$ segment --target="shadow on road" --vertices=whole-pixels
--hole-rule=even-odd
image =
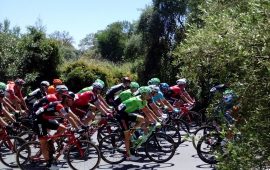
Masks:
[[[131,163],[130,164],[126,164],[110,165],[112,164],[99,165],[98,169],[105,169],[122,170],[130,169],[134,170],[147,169],[152,170],[156,168],[160,169],[162,168],[166,169],[171,167],[175,165],[171,163],[159,163],[161,164],[155,163],[148,163],[140,165],[135,165]]]

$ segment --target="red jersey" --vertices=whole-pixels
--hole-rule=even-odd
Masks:
[[[95,102],[97,99],[97,95],[95,94],[91,91],[88,91],[78,94],[77,95],[75,98],[74,105],[77,106],[84,106],[88,105],[89,102]]]

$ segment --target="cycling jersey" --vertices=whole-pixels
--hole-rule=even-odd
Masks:
[[[55,94],[50,94],[46,96],[45,96],[39,100],[34,103],[33,107],[33,111],[37,111],[39,108],[48,104],[51,102],[54,102],[59,100]]]
[[[92,91],[93,90],[93,86],[88,86],[90,87],[86,87],[79,91],[78,93],[82,93],[88,91]]]
[[[87,105],[88,105],[89,102],[93,103],[97,101],[97,95],[95,94],[91,91],[88,91],[78,94],[77,93],[74,101],[74,105],[77,106],[81,107]]]
[[[131,113],[137,110],[139,110],[143,108],[147,105],[147,101],[143,100],[142,100],[140,96],[137,96],[133,97],[127,100],[122,103],[124,107],[125,106],[126,107],[124,111],[128,113]],[[122,105],[118,106],[121,107],[121,106]],[[121,108],[118,109],[121,110]]]
[[[121,102],[122,102],[134,96],[133,95],[133,94],[129,88],[128,90],[126,90],[120,93],[118,97],[120,98]]]
[[[21,89],[18,88],[13,81],[9,81],[6,88],[6,92],[10,93],[9,94],[8,96],[12,99],[16,98],[15,97],[16,95],[19,99],[23,99],[23,95],[22,94]]]
[[[46,95],[46,93],[41,91],[41,89],[39,88],[35,90],[27,95],[24,99],[27,105],[32,107],[35,102],[39,99],[40,99]]]
[[[37,117],[37,119],[34,124],[34,130],[38,135],[39,137],[47,135],[47,129],[57,130],[60,124],[57,120],[55,120],[56,117],[63,116],[69,113],[69,108],[63,106],[60,101],[56,101],[56,102],[49,103],[49,104],[38,109],[35,113],[35,114]]]
[[[162,92],[161,91],[157,91],[159,92],[154,96],[152,97],[152,101],[155,103],[160,100],[165,99]]]

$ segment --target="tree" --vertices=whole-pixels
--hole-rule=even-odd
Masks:
[[[130,34],[130,30],[131,28],[129,23],[127,22],[116,22],[109,25],[108,25],[106,29],[97,33],[96,34],[97,44],[97,48],[103,58],[115,62],[120,62],[124,60],[124,52],[125,44]]]
[[[80,41],[79,45],[77,46],[79,46],[81,51],[85,51],[89,50],[94,47],[96,39],[95,38],[95,34],[91,33],[92,34],[87,34],[86,37],[81,40]]]
[[[146,47],[145,63],[145,67],[140,74],[145,76],[140,76],[143,80],[141,81],[146,82],[150,78],[154,76],[159,76],[162,80],[171,82],[174,77],[173,73],[174,73],[172,66],[171,68],[172,56],[171,52],[177,44],[183,40],[184,36],[184,22],[186,11],[187,5],[187,1],[183,0],[153,0],[153,6],[146,9],[142,14],[140,18],[138,26],[138,30],[142,35],[143,39],[143,43]]]
[[[229,156],[223,158],[219,164],[217,169],[267,169],[269,166],[270,139],[269,132],[270,128],[269,121],[270,114],[269,110],[270,92],[269,94],[270,80],[270,37],[269,24],[270,2],[265,0],[243,0],[235,1],[230,0],[222,1],[208,1],[200,5],[203,12],[202,19],[205,25],[199,29],[197,24],[193,24],[188,30],[186,41],[177,47],[174,52],[176,64],[182,63],[178,74],[184,75],[195,84],[199,87],[198,92],[198,98],[205,100],[210,87],[216,83],[229,83],[232,89],[236,91],[241,98],[241,108],[238,114],[244,117],[246,121],[236,125],[241,133],[241,138],[236,141],[230,141],[227,150]]]

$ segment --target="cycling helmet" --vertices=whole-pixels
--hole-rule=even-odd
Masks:
[[[150,94],[152,91],[150,87],[146,86],[143,86],[138,89],[138,90],[140,94]]]
[[[104,89],[105,84],[104,81],[103,81],[100,79],[96,79],[95,82],[102,84],[102,85]]]
[[[92,84],[93,88],[93,89],[97,89],[102,90],[103,89],[103,85],[102,84],[98,82],[95,82]]]
[[[122,83],[131,82],[131,79],[128,77],[123,77],[122,79]]]
[[[176,82],[177,85],[185,85],[187,82],[188,81],[184,78],[180,78],[182,79],[178,79]]]
[[[59,85],[63,84],[62,80],[58,79],[53,79],[53,84],[55,85]]]
[[[130,87],[131,88],[139,88],[139,84],[136,82],[131,82]]]
[[[21,85],[21,86],[25,84],[25,81],[23,79],[19,79],[19,78],[15,80],[15,84],[17,85]]]
[[[67,91],[69,92],[63,93],[63,96],[73,99],[75,98],[75,94],[71,91]]]
[[[68,92],[68,90],[67,86],[63,85],[57,85],[55,89],[56,92],[62,94]]]
[[[233,95],[231,94],[227,94],[223,96],[223,100],[225,104],[232,104],[233,102]]]
[[[153,78],[148,81],[148,85],[159,85],[160,83],[160,79],[158,78]]]
[[[161,91],[164,91],[169,90],[169,85],[166,83],[161,83],[160,86],[159,86]]]
[[[3,90],[3,92],[6,88],[7,87],[5,83],[1,82],[0,83],[0,90]]]
[[[5,91],[1,89],[0,92],[0,97],[4,97],[5,95]]]
[[[40,84],[40,86],[48,86],[46,87],[50,86],[50,83],[47,81],[42,81]]]
[[[160,90],[158,86],[154,85],[149,85],[149,87],[150,87],[152,92],[158,92]]]

